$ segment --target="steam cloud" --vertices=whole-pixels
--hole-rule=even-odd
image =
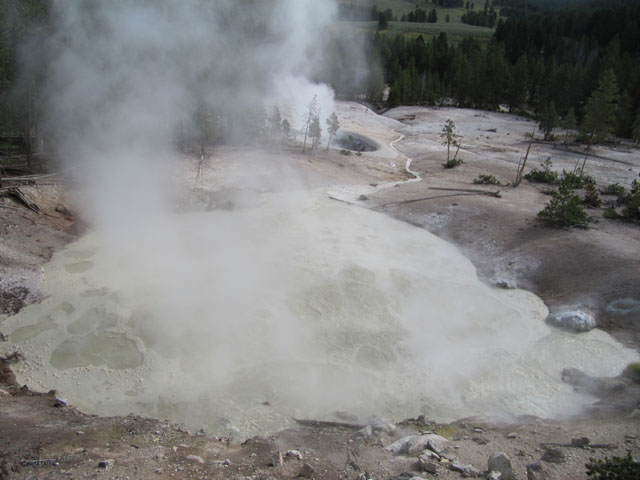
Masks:
[[[90,219],[108,229],[126,220],[131,222],[164,206],[171,171],[170,154],[177,125],[188,125],[203,103],[218,112],[234,112],[235,118],[248,119],[265,107],[269,110],[275,103],[290,105],[288,119],[294,128],[299,127],[306,106],[314,95],[318,95],[322,116],[328,116],[333,110],[333,91],[325,85],[317,85],[309,79],[316,75],[326,53],[323,40],[336,11],[334,1],[282,0],[261,2],[224,0],[150,1],[59,1],[54,3],[56,27],[47,39],[49,64],[47,91],[48,132],[52,132],[58,155],[69,163],[85,190],[82,200]],[[244,126],[240,120],[233,133],[242,135]]]
[[[568,335],[552,333],[542,320],[548,311],[539,299],[522,292],[497,292],[478,282],[473,266],[452,247],[423,231],[372,212],[328,201],[324,192],[263,195],[261,207],[172,215],[169,193],[179,172],[173,145],[176,125],[188,123],[202,105],[250,117],[257,109],[290,103],[288,118],[295,128],[312,96],[317,94],[324,117],[333,111],[333,91],[309,79],[319,78],[327,60],[324,42],[336,9],[333,1],[311,0],[238,1],[172,0],[55,1],[55,28],[48,38],[47,127],[64,165],[78,181],[84,213],[100,233],[86,236],[55,256],[48,268],[48,298],[7,321],[11,338],[34,363],[22,362],[15,367],[36,388],[57,388],[83,407],[106,414],[133,411],[178,419],[228,435],[239,428],[247,436],[285,427],[291,416],[330,418],[340,409],[368,417],[379,414],[397,417],[440,410],[442,417],[471,414],[565,414],[589,401],[558,381],[561,366],[585,365],[598,375],[612,374],[638,354],[621,350],[601,332],[584,333],[580,346]],[[245,127],[240,120],[233,130],[240,135]],[[55,380],[43,364],[56,369]]]

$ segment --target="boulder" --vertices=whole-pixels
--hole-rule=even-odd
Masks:
[[[280,453],[279,451],[272,454],[270,464],[275,467],[279,467],[283,465],[284,464],[284,460],[281,451]]]
[[[504,452],[498,452],[491,455],[488,460],[488,472],[496,472],[500,474],[497,478],[501,480],[515,480],[510,459]]]
[[[299,459],[297,460],[302,460],[303,458],[302,454],[300,451],[296,450],[288,450],[286,453],[286,457],[293,457]]]
[[[98,462],[98,468],[104,469],[107,470],[111,469],[114,465],[116,460],[112,459],[106,459]]]
[[[437,473],[437,464],[432,461],[432,458],[425,455],[419,456],[417,465],[420,471],[421,471],[433,474]]]
[[[547,317],[546,322],[551,325],[562,329],[579,333],[589,331],[597,327],[596,321],[593,315],[587,312],[580,310],[564,310],[566,311],[554,312]]]
[[[385,447],[385,450],[388,451],[394,455],[405,455],[416,456],[426,449],[433,451],[439,454],[438,449],[441,453],[444,449],[444,445],[449,441],[445,438],[435,434],[427,434],[425,435],[413,435],[402,438]]]
[[[449,465],[449,469],[461,473],[465,477],[477,477],[481,476],[481,472],[477,469],[471,465],[462,464],[456,461],[455,461]]]
[[[315,472],[315,470],[312,466],[307,463],[305,463],[300,470],[297,476],[300,477],[307,478],[311,478]]]

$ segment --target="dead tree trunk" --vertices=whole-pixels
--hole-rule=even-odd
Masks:
[[[524,171],[529,154],[534,140],[535,128],[534,126],[531,136],[524,159],[517,174],[516,179],[512,187],[517,187],[521,183],[523,176]]]

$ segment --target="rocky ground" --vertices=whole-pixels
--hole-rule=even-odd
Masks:
[[[356,104],[342,104],[338,110],[344,129],[364,133],[384,147],[376,152],[348,156],[336,151],[305,155],[293,150],[254,155],[247,149],[221,148],[208,160],[202,176],[196,180],[197,161],[190,157],[183,158],[185,189],[180,201],[183,209],[224,205],[239,179],[249,191],[283,187],[281,182],[268,183],[275,176],[292,175],[287,188],[326,188],[342,200],[382,211],[427,229],[459,245],[474,262],[481,277],[489,282],[530,289],[543,298],[553,311],[574,305],[592,313],[600,326],[631,347],[640,346],[640,314],[631,303],[614,303],[626,299],[639,300],[640,228],[603,218],[601,209],[589,210],[594,225],[588,230],[552,230],[540,224],[535,216],[548,199],[548,187],[525,182],[518,188],[472,185],[479,173],[493,174],[505,183],[511,182],[526,144],[523,136],[534,124],[508,115],[451,109],[397,108],[382,118]],[[133,417],[97,417],[80,412],[52,393],[36,393],[16,384],[9,366],[20,357],[3,361],[0,388],[0,478],[321,478],[372,479],[486,476],[490,466],[509,479],[508,462],[517,478],[586,478],[585,465],[590,459],[631,454],[640,459],[638,387],[629,377],[603,381],[568,372],[566,381],[601,395],[601,402],[579,418],[560,420],[521,418],[517,424],[491,424],[481,419],[465,419],[446,425],[436,425],[423,417],[398,424],[355,425],[306,422],[268,438],[254,438],[239,446],[156,420]],[[47,185],[20,186],[22,193],[41,207],[37,213],[13,197],[0,196],[0,320],[42,297],[41,266],[55,250],[76,237],[79,228],[72,203],[50,179]],[[639,151],[600,148],[585,170],[603,184],[618,182],[628,186],[640,169]],[[438,135],[445,119],[453,117],[463,138],[460,155],[466,163],[451,171],[441,168],[446,152]],[[550,155],[556,168],[573,168],[577,156],[548,144],[535,143],[529,161],[533,167]],[[385,183],[402,182],[413,177],[404,170],[406,156],[413,159],[411,168],[424,179],[380,189]],[[230,180],[212,190],[206,186],[219,177]],[[501,198],[467,190],[501,191]],[[400,132],[406,138],[393,144],[399,153],[389,146]],[[509,460],[494,455],[502,451]]]

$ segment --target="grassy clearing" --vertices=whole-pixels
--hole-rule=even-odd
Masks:
[[[390,22],[388,28],[380,33],[392,35],[402,34],[410,38],[422,35],[426,41],[442,32],[446,33],[449,40],[453,43],[457,43],[466,37],[473,37],[477,39],[481,42],[488,42],[494,33],[493,29],[482,27],[468,25],[460,23],[439,23],[434,24],[428,23]],[[348,22],[355,28],[367,31],[375,32],[377,29],[377,22]]]
[[[422,2],[414,0],[346,0],[341,3],[352,3],[356,5],[369,6],[377,5],[378,10],[384,10],[389,8],[393,10],[394,14],[400,15],[408,13],[410,11],[415,9],[416,4],[421,8],[433,8],[431,2],[428,3],[423,1]]]
[[[351,3],[357,5],[373,7],[375,4],[380,12],[390,8],[399,19],[403,14],[407,14],[416,8],[416,4],[420,8],[428,11],[435,7],[429,2],[410,0],[343,0],[343,3]],[[450,16],[450,22],[460,23],[462,14],[465,13],[464,8],[443,8],[437,7],[436,9],[438,16],[438,23],[445,23],[445,18],[447,14]],[[476,2],[476,11],[483,6],[483,2]]]

